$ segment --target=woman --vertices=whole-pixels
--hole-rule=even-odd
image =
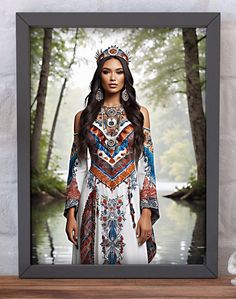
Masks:
[[[143,264],[150,263],[156,253],[156,245],[152,225],[160,218],[157,196],[153,149],[151,135],[149,114],[147,109],[136,102],[135,90],[133,86],[133,79],[128,66],[130,59],[129,55],[114,45],[107,49],[96,53],[97,68],[90,85],[91,91],[87,97],[87,103],[86,108],[75,115],[74,124],[74,140],[71,152],[64,215],[67,219],[66,230],[68,238],[73,244],[72,264]],[[88,152],[91,158],[91,165],[88,170]]]

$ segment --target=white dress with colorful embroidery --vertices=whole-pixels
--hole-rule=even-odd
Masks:
[[[78,248],[73,244],[72,264],[146,264],[151,262],[156,253],[156,244],[153,229],[151,237],[139,247],[136,235],[136,225],[140,217],[143,208],[150,208],[152,225],[160,218],[159,207],[157,196],[153,145],[150,128],[143,128],[145,136],[143,155],[141,155],[136,169],[133,150],[134,130],[132,123],[127,119],[124,108],[120,105],[112,108],[116,110],[117,120],[119,124],[119,131],[114,133],[114,129],[108,126],[108,118],[106,112],[107,107],[103,106],[89,131],[88,142],[88,158],[79,163],[76,150],[76,143],[74,139],[71,151],[67,184],[67,197],[65,203],[64,216],[67,217],[68,208],[75,207],[75,215],[78,225]],[[116,147],[111,149],[109,145],[109,139],[116,134]]]

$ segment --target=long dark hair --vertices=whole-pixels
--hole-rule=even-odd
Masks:
[[[124,101],[120,96],[120,101],[126,113],[128,120],[133,124],[134,128],[134,148],[135,162],[137,167],[139,158],[142,153],[143,149],[144,136],[143,129],[143,122],[144,120],[143,115],[140,110],[140,106],[136,100],[136,94],[135,90],[133,86],[133,78],[127,63],[124,59],[118,56],[111,56],[101,59],[99,62],[90,85],[91,91],[85,99],[86,108],[82,112],[80,116],[80,129],[77,141],[78,143],[78,156],[80,160],[87,158],[87,137],[88,131],[91,127],[97,116],[103,104],[104,100],[98,101],[96,100],[95,96],[99,87],[104,93],[104,90],[101,84],[101,75],[103,64],[108,60],[112,58],[116,58],[121,62],[125,76],[125,81],[124,86],[121,92],[126,88],[129,97],[128,101]]]

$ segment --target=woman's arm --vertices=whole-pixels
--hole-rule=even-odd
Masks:
[[[138,178],[140,190],[140,201],[141,217],[137,229],[137,233],[140,237],[139,241],[140,245],[146,240],[148,235],[150,236],[152,230],[152,226],[157,220],[160,216],[159,211],[159,206],[157,198],[156,181],[155,171],[154,154],[154,149],[152,139],[151,137],[150,120],[148,109],[143,106],[142,105],[140,110],[144,117],[144,122],[143,127],[145,138],[142,158],[140,158],[138,165]]]
[[[145,128],[149,128],[150,130],[150,120],[149,113],[146,107],[142,106],[141,106],[140,110],[143,115],[144,119],[143,127]],[[142,211],[142,215],[148,216],[151,217],[151,212],[150,208],[146,207],[148,208],[143,208]]]
[[[65,203],[64,214],[65,217],[74,215],[75,217],[78,210],[78,207],[85,176],[86,176],[88,168],[87,161],[86,159],[81,162],[78,159],[77,151],[78,149],[78,137],[79,129],[80,117],[82,110],[75,115],[74,120],[74,137],[70,155],[69,168],[67,182],[67,194]]]

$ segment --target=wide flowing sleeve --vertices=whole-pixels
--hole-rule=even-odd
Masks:
[[[151,219],[152,225],[160,218],[158,198],[157,199],[156,179],[155,170],[154,151],[154,147],[151,135],[151,129],[143,127],[145,137],[143,147],[143,155],[140,156],[138,163],[138,172],[137,170],[139,184],[140,194],[140,209],[148,208],[151,209]]]
[[[79,203],[83,186],[84,182],[84,180],[88,171],[88,163],[87,158],[86,158],[81,161],[78,159],[76,138],[78,138],[77,135],[74,138],[71,150],[69,162],[69,167],[67,181],[66,193],[66,197],[64,211],[63,215],[67,218],[68,211],[71,207],[75,207],[75,218],[78,211]]]

